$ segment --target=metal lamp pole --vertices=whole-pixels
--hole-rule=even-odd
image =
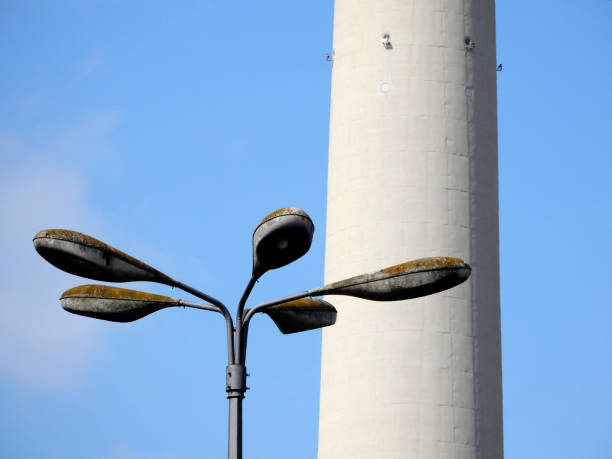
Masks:
[[[180,306],[217,312],[224,316],[226,325],[228,364],[226,368],[226,390],[229,403],[228,441],[228,459],[242,459],[242,404],[247,388],[246,357],[249,323],[254,314],[262,312],[269,316],[284,335],[334,325],[337,311],[329,302],[313,298],[324,295],[347,295],[375,301],[397,301],[429,295],[458,285],[469,277],[471,269],[463,260],[447,257],[434,257],[415,260],[367,274],[361,275],[266,302],[249,309],[245,309],[246,302],[256,282],[266,271],[284,266],[296,260],[309,250],[315,226],[304,210],[288,207],[274,212],[263,219],[253,232],[253,269],[251,277],[238,304],[234,322],[228,308],[219,300],[164,274],[139,260],[87,235],[69,230],[44,230],[34,235],[34,245],[38,253],[53,265],[67,272],[92,279],[110,282],[148,281],[176,287],[207,302],[201,303],[104,285],[84,285],[75,287],[63,293],[60,299],[62,307],[69,312],[94,318],[119,322],[131,322],[163,308]]]

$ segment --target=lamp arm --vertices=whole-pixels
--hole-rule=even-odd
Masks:
[[[253,274],[247,284],[240,300],[238,304],[236,316],[236,338],[235,363],[244,363],[243,353],[242,350],[245,346],[248,333],[248,324],[243,324],[244,307],[251,292],[260,275]]]
[[[192,287],[177,281],[173,286],[211,303],[216,307],[215,311],[221,313],[224,317],[226,322],[227,340],[228,364],[234,363],[234,356],[235,356],[233,335],[234,329],[233,321],[228,309],[222,302]]]
[[[252,308],[241,311],[240,315],[237,315],[237,344],[236,348],[238,353],[237,357],[237,361],[243,363],[246,356],[246,343],[248,335],[248,329],[251,318],[257,313],[261,312],[270,307],[287,302],[296,300],[307,297],[320,296],[326,294],[334,294],[335,288],[326,285],[321,287],[316,288],[272,300],[258,305]],[[243,296],[244,300],[253,286],[248,287]],[[251,281],[254,285],[255,280],[252,277]]]
[[[169,285],[176,287],[184,291],[204,300],[218,307],[221,313],[225,315],[221,310],[227,310],[226,306],[220,301],[215,298],[200,291],[179,281],[175,281],[175,283]]]
[[[246,355],[247,345],[249,326],[249,321],[241,322],[240,333],[237,337],[237,350],[238,354],[237,358],[237,362],[245,364],[246,360]],[[247,312],[248,314],[249,309],[245,310],[245,316]]]
[[[242,320],[237,316],[237,324],[239,324],[239,334],[237,330],[237,344],[236,348],[238,353],[237,358],[237,362],[244,364],[246,360],[247,342],[250,321],[254,314],[261,312],[270,307],[282,303],[307,297],[312,295],[313,290],[310,290],[298,293],[266,302],[249,309],[244,310]]]
[[[243,293],[238,305],[237,312],[237,321],[243,317],[244,307],[249,296],[255,284],[258,280],[260,276],[252,275]]]
[[[203,310],[211,311],[221,313],[221,310],[217,306],[199,303],[186,300],[179,299],[178,304],[179,307],[186,307]]]
[[[297,293],[263,303],[245,311],[243,320],[244,326],[248,326],[248,323],[254,314],[261,312],[266,309],[273,306],[283,303],[307,297],[316,296],[315,291],[319,289],[314,289]]]

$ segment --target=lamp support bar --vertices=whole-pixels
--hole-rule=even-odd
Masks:
[[[226,306],[220,301],[192,287],[177,281],[177,282],[174,286],[197,297],[209,302],[219,308],[219,312],[223,315],[226,321],[228,364],[234,364],[234,324],[230,313]]]

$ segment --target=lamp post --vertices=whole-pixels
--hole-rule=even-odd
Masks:
[[[254,314],[262,312],[269,316],[284,335],[334,325],[338,311],[329,303],[312,297],[327,295],[347,295],[375,301],[394,301],[426,296],[458,285],[470,277],[471,267],[459,259],[447,257],[423,258],[276,299],[245,309],[246,302],[256,282],[266,271],[284,266],[296,260],[309,250],[314,232],[314,226],[309,216],[301,209],[286,207],[278,210],[265,217],[253,232],[253,267],[251,277],[238,304],[234,321],[227,307],[215,298],[168,276],[135,258],[89,236],[70,230],[51,229],[38,232],[33,239],[35,248],[40,255],[56,267],[72,274],[96,280],[110,282],[149,281],[176,287],[207,302],[201,303],[104,285],[82,285],[64,292],[60,299],[62,307],[69,312],[94,318],[118,322],[131,322],[163,308],[180,306],[216,312],[222,314],[226,324],[228,363],[226,370],[226,389],[229,405],[228,459],[242,459],[242,403],[246,389],[246,353],[249,323]]]

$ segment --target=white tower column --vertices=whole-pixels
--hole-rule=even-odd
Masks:
[[[319,459],[466,458],[494,459],[503,457],[500,333],[495,26],[494,0],[335,0],[335,11],[330,132],[325,282],[330,282],[424,256],[452,256],[464,259],[474,268],[469,282],[453,289],[426,298],[392,303],[380,303],[338,296],[328,298],[338,309],[337,324],[323,331],[321,396],[319,428]],[[388,33],[388,45],[380,40]]]

